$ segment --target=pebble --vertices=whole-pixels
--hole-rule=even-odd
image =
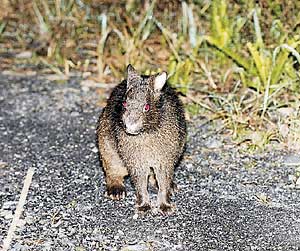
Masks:
[[[132,220],[137,220],[139,217],[138,213],[135,213],[132,218],[134,219]]]
[[[146,244],[142,243],[140,244],[132,245],[128,245],[121,248],[120,251],[151,251],[151,250]]]
[[[300,155],[290,154],[292,155],[287,155],[284,159],[284,161],[283,161],[285,165],[292,166],[300,166]]]
[[[4,217],[4,219],[8,220],[13,218],[13,212],[10,210],[1,210],[0,212],[0,216],[3,217]]]
[[[2,209],[15,209],[16,205],[17,205],[17,201],[7,201],[3,203]]]
[[[92,150],[93,153],[98,153],[98,148],[97,147],[93,147]]]
[[[1,161],[0,162],[0,168],[4,168],[8,166],[8,163]]]
[[[70,116],[73,117],[77,117],[81,114],[79,112],[75,111],[74,111],[70,113]]]
[[[297,181],[296,179],[295,187],[299,189],[300,189],[300,178],[298,177]]]
[[[18,53],[16,56],[16,58],[21,59],[27,59],[32,57],[32,52],[30,51],[25,51]]]
[[[210,149],[217,148],[221,148],[223,144],[220,140],[214,139],[210,139],[212,140],[207,140],[206,144],[205,142],[206,147]]]

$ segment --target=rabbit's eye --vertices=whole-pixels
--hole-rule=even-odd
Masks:
[[[145,104],[144,107],[144,111],[146,112],[150,110],[150,105],[149,104]]]
[[[127,106],[127,102],[125,101],[123,101],[122,104],[125,109]]]

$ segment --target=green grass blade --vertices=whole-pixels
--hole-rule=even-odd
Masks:
[[[36,1],[34,1],[33,4],[33,9],[35,14],[37,18],[39,23],[38,22],[39,26],[41,35],[42,34],[48,33],[49,31],[49,29],[46,23],[45,22],[43,17],[36,3]]]
[[[259,74],[259,76],[264,86],[268,85],[267,84],[267,80],[266,67],[264,60],[265,61],[263,57],[258,51],[252,43],[248,42],[247,45],[248,48],[252,56],[255,63],[256,68]]]
[[[156,3],[156,0],[155,0],[153,1],[152,1],[150,6],[146,13],[146,14],[142,21],[140,22],[138,27],[134,34],[134,38],[138,38],[142,32],[144,28],[145,27],[148,20],[151,19],[152,19],[153,15],[153,10]]]
[[[221,47],[223,46],[219,44],[217,40],[210,36],[206,36],[205,39],[208,43],[214,46],[221,51],[230,58],[238,65],[242,67],[247,71],[251,73],[255,73],[254,72],[250,64],[247,60],[243,58],[237,53],[226,47]]]
[[[279,80],[279,79],[282,74],[283,68],[285,63],[288,59],[289,54],[292,53],[292,54],[297,60],[300,65],[300,55],[296,50],[295,48],[300,44],[300,41],[298,41],[290,45],[286,44],[283,44],[275,48],[274,52],[273,53],[273,59],[272,57],[273,67],[271,81],[271,85],[276,84]],[[285,51],[281,51],[280,55],[279,52],[280,49],[285,49]],[[276,58],[279,53],[279,55],[276,61]]]
[[[222,0],[216,0],[212,1],[211,25],[212,31],[212,35],[217,42],[219,46],[220,47],[224,47],[230,42],[231,38],[231,28],[227,13],[227,6],[226,1]]]
[[[2,22],[2,24],[0,21],[0,38],[5,29],[7,23],[6,22]]]
[[[171,40],[170,32],[155,18],[153,18],[153,20],[156,25],[162,33],[168,44],[173,54],[178,62],[181,61],[181,60],[178,53],[177,52]]]
[[[253,11],[253,16],[254,26],[256,37],[256,44],[258,47],[259,48],[264,48],[264,46],[261,30],[258,17],[257,15],[257,11],[255,8]]]

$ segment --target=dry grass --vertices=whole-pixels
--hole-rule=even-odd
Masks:
[[[107,83],[122,79],[125,66],[130,63],[144,73],[148,73],[162,69],[167,70],[170,75],[169,82],[182,93],[190,115],[200,114],[211,120],[221,119],[227,132],[239,143],[247,142],[251,148],[263,148],[271,141],[278,141],[290,148],[300,148],[299,92],[300,36],[300,3],[291,0],[261,1],[238,1],[210,0],[185,2],[175,1],[141,1],[54,0],[50,1],[34,0],[5,0],[0,18],[0,53],[1,69],[24,68],[67,75],[73,72],[81,72],[95,81]],[[16,54],[29,50],[33,55],[24,59],[15,59]]]

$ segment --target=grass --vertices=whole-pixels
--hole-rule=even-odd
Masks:
[[[125,66],[130,63],[146,74],[154,71],[167,70],[170,76],[169,81],[182,95],[191,118],[200,114],[210,120],[222,120],[225,129],[239,145],[247,142],[248,147],[262,149],[272,141],[278,141],[290,148],[300,148],[299,94],[300,36],[300,4],[296,1],[283,0],[247,1],[243,0],[229,1],[222,0],[184,1],[146,1],[142,4],[138,1],[57,0],[47,1],[12,0],[3,2],[3,11],[0,16],[0,55],[8,55],[30,50],[33,56],[26,59],[6,59],[1,62],[2,69],[11,69],[12,65],[32,64],[37,65],[44,71],[68,76],[72,72],[81,72],[96,81],[105,82],[115,82],[123,78]]]

